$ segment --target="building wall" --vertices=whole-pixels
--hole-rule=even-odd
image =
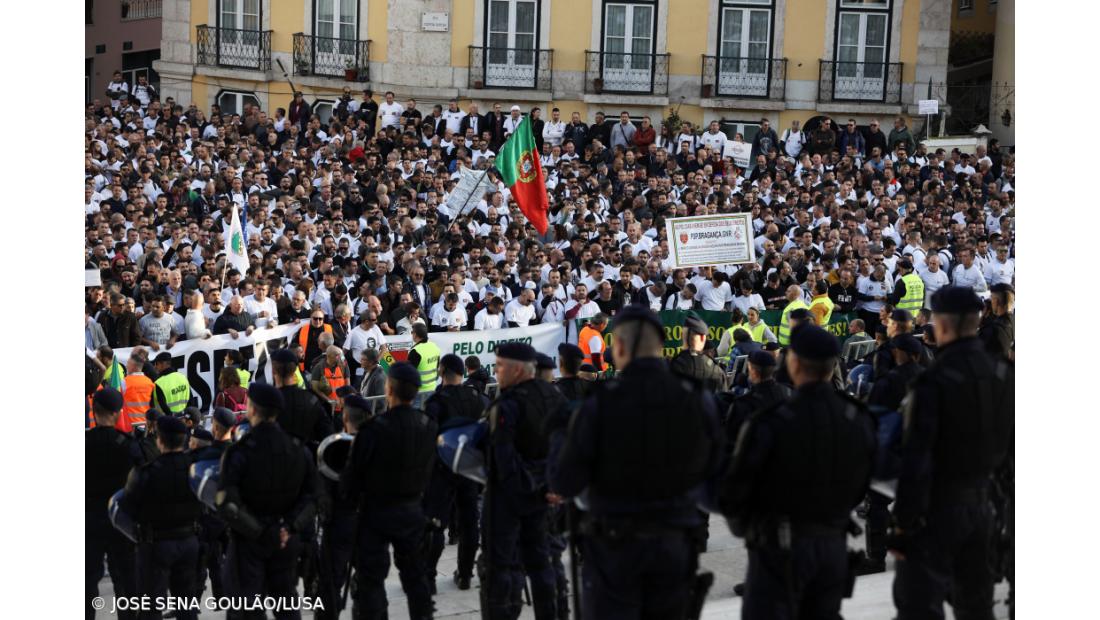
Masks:
[[[952,17],[951,32],[969,32],[992,33],[996,31],[997,14],[1000,5],[1004,3],[1004,0],[971,0],[972,8],[968,9],[960,8],[960,0],[952,0],[951,5]]]
[[[1014,51],[1015,23],[1015,0],[1000,0],[997,13],[992,82],[994,86],[991,93],[990,118],[988,127],[1003,146],[1014,145],[1016,118],[1016,109],[1014,105],[1015,74]],[[1002,117],[1006,109],[1011,116],[1010,124],[1005,126]]]
[[[93,3],[92,24],[86,24],[85,35],[85,59],[92,59],[92,86],[91,90],[93,98],[105,99],[104,93],[114,71],[123,69],[123,53],[158,50],[160,46],[161,30],[161,18],[155,18],[125,21],[121,19],[120,3],[116,1],[98,0]],[[102,44],[106,50],[97,54],[96,47]],[[124,43],[130,43],[133,49],[123,50]]]
[[[944,80],[948,39],[955,0],[892,0],[889,61],[903,63],[902,104],[860,103],[817,103],[820,59],[832,60],[838,0],[775,0],[771,56],[788,59],[785,96],[777,99],[734,99],[701,96],[702,56],[716,54],[721,0],[653,0],[657,15],[656,52],[670,54],[667,94],[637,96],[585,93],[585,50],[600,50],[604,0],[541,0],[539,48],[553,50],[553,84],[550,90],[472,89],[469,82],[470,45],[481,46],[485,41],[485,0],[360,0],[360,37],[370,40],[370,82],[349,84],[357,94],[368,84],[378,94],[392,89],[400,99],[413,95],[424,108],[456,97],[463,106],[474,100],[486,108],[494,102],[517,102],[526,107],[559,107],[566,118],[576,110],[590,123],[597,109],[612,115],[625,110],[635,115],[648,114],[656,121],[675,109],[684,120],[701,123],[714,119],[756,121],[767,115],[778,130],[786,127],[792,119],[806,120],[820,114],[848,114],[862,121],[875,117],[915,114],[915,84]],[[252,91],[265,108],[286,105],[292,94],[277,61],[292,71],[293,33],[312,32],[313,0],[263,0],[263,28],[272,30],[272,67],[268,72],[195,65],[196,25],[215,25],[217,0],[165,0],[164,49],[159,66],[169,94],[207,109],[222,90],[231,88]],[[335,99],[347,82],[341,79],[290,75],[295,86],[310,99]],[[422,32],[421,13],[446,12],[449,16],[448,32]],[[178,20],[168,20],[169,6]],[[982,8],[989,0],[974,0]]]

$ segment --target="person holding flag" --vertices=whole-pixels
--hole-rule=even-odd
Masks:
[[[512,197],[528,221],[533,225],[540,235],[545,235],[548,228],[548,215],[549,207],[545,181],[531,126],[530,117],[524,116],[515,130],[501,148],[495,163],[504,183],[508,187]]]

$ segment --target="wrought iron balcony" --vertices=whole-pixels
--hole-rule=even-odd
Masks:
[[[162,16],[162,0],[124,0],[120,3],[121,21],[130,21],[146,19],[159,18]]]
[[[641,94],[666,96],[668,92],[668,82],[669,54],[605,52],[606,51],[586,51],[585,76],[585,92],[592,94],[610,93],[623,94]]]
[[[251,69],[263,71],[271,70],[271,39],[272,31],[244,30],[212,27],[200,24],[197,28],[197,64],[203,65]]]
[[[754,98],[776,100],[784,100],[787,59],[745,58],[702,55],[702,80],[700,96],[704,98],[719,97]]]
[[[530,49],[469,46],[469,61],[468,88],[474,89],[489,88],[528,89],[548,91],[552,89],[552,65],[553,49]]]
[[[354,71],[356,81],[369,81],[369,40],[355,40],[324,37],[295,33],[293,37],[293,51],[294,73],[298,75],[312,75],[346,77],[349,71]]]
[[[829,61],[820,60],[818,102],[851,101],[878,102],[898,105],[901,101],[901,91],[902,63]]]

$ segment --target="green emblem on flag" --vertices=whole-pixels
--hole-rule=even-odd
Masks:
[[[240,255],[244,255],[244,246],[242,236],[240,232],[234,232],[231,241],[232,250],[234,254]]]

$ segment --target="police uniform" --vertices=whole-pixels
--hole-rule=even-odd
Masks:
[[[566,377],[562,376],[555,381],[554,385],[573,407],[578,406],[588,395],[590,383],[575,376]],[[583,360],[584,356],[583,352],[578,346],[568,343],[561,343],[558,348],[559,358],[564,358],[579,362]]]
[[[108,515],[108,502],[112,495],[124,486],[131,468],[141,463],[141,455],[134,441],[112,427],[98,425],[85,433],[85,534],[86,618],[94,618],[95,612],[90,602],[99,595],[98,585],[104,574],[104,556],[106,556],[114,593],[117,597],[134,595],[136,586],[132,543],[111,525]],[[94,393],[93,402],[111,411],[121,412],[124,397],[116,390],[106,387]],[[132,611],[119,612],[121,618],[134,617]]]
[[[782,403],[789,399],[793,392],[788,386],[780,384],[771,376],[757,383],[751,384],[746,392],[735,398],[729,407],[725,421],[727,441],[727,447],[732,450],[742,425],[755,412]],[[776,368],[776,357],[768,352],[761,350],[749,354],[748,363],[759,368]]]
[[[488,412],[490,429],[487,441],[488,480],[485,492],[482,538],[483,555],[482,576],[483,607],[488,607],[489,617],[495,619],[514,618],[518,616],[524,579],[519,567],[521,563],[531,583],[531,594],[537,620],[549,620],[555,617],[557,589],[548,543],[545,469],[549,448],[545,425],[555,406],[565,402],[547,382],[530,379],[504,389],[490,407]],[[535,363],[535,350],[528,344],[511,342],[500,345],[496,352],[498,359]]]
[[[204,509],[198,520],[200,553],[199,583],[200,587],[205,584],[208,574],[211,585],[211,593],[216,599],[225,595],[225,553],[228,546],[228,529],[225,521],[210,509]],[[230,442],[213,439],[211,445],[199,449],[191,453],[191,459],[193,463],[205,461],[220,461]],[[213,417],[222,427],[231,428],[236,424],[236,415],[226,408],[218,406],[213,413]],[[193,436],[197,436],[198,431],[193,431]]]
[[[704,389],[712,392],[724,389],[725,383],[725,376],[721,368],[709,357],[700,352],[689,351],[685,348],[678,353],[670,362],[670,368],[673,373],[690,380]],[[703,320],[693,315],[689,315],[685,320],[683,329],[694,335],[707,335],[709,329]]]
[[[334,432],[332,421],[327,409],[312,391],[291,385],[278,388],[284,401],[284,406],[277,419],[280,426],[289,434],[311,449],[315,449],[319,443]],[[279,349],[272,354],[272,361],[298,364],[297,355],[287,349]]]
[[[551,564],[555,575],[557,597],[556,608],[558,617],[563,620],[569,620],[569,583],[562,557],[567,548],[565,533],[567,529],[565,507],[558,505],[549,505],[547,512],[547,525]],[[554,400],[548,408],[551,417],[567,422],[572,410],[569,402],[555,386],[553,393]],[[556,364],[551,356],[541,353],[536,353],[536,371],[556,370]],[[544,426],[544,433],[552,443],[552,438],[548,426],[553,423],[549,418]],[[547,462],[555,455],[552,447],[549,448]],[[537,377],[536,382],[553,386],[554,384],[545,382]]]
[[[136,558],[137,592],[152,597],[166,597],[170,589],[173,597],[190,597],[202,593],[195,568],[199,563],[199,549],[197,521],[202,511],[200,503],[191,490],[188,480],[188,473],[191,462],[189,455],[182,450],[188,431],[184,421],[166,415],[157,420],[157,432],[163,441],[181,441],[181,450],[163,453],[152,462],[131,471],[121,503],[123,509],[130,514],[139,527]],[[179,610],[176,617],[185,620],[198,617],[196,610]],[[161,618],[158,611],[141,617]]]
[[[828,381],[816,381],[799,386],[789,401],[754,413],[740,431],[730,470],[724,485],[720,504],[734,534],[745,539],[749,557],[742,613],[747,618],[839,617],[842,598],[849,594],[849,579],[855,580],[845,551],[850,510],[863,500],[870,480],[875,444],[873,420],[861,403],[835,390]],[[801,325],[791,333],[791,352],[799,358],[827,364],[840,354],[838,339],[815,325]]]
[[[1009,362],[990,357],[977,337],[963,337],[939,347],[934,364],[915,380],[902,407],[905,425],[901,467],[893,513],[895,527],[888,544],[905,556],[897,562],[893,593],[899,620],[914,618],[943,618],[943,601],[950,590],[952,607],[957,618],[991,618],[994,583],[989,563],[991,526],[989,491],[991,474],[1011,456],[1014,427],[1014,373]],[[933,314],[977,315],[983,304],[970,287],[944,286],[929,299]]]
[[[398,405],[373,418],[358,430],[347,465],[341,475],[340,491],[360,503],[355,566],[357,578],[354,618],[385,618],[388,604],[384,584],[390,566],[389,547],[393,546],[393,556],[407,600],[410,619],[417,620],[432,617],[431,595],[424,571],[420,547],[426,523],[421,504],[435,461],[436,423],[423,412],[408,405]],[[420,373],[406,362],[391,366],[388,380],[420,386]]]
[[[315,514],[316,472],[312,456],[272,419],[257,421],[243,438],[226,449],[220,468],[217,501],[220,516],[230,525],[230,543],[227,558],[227,570],[234,595],[251,598],[255,596],[296,597],[296,564],[301,545],[298,533],[311,525]],[[270,384],[254,383],[249,388],[250,405],[277,412],[283,408],[282,394]],[[284,527],[289,535],[285,545],[280,546],[280,531]],[[289,611],[275,617],[298,618],[301,612]]]
[[[699,485],[716,480],[723,462],[724,439],[713,397],[671,373],[660,357],[632,359],[616,379],[600,385],[573,416],[551,482],[552,491],[566,497],[575,497],[587,488],[588,514],[581,525],[584,563],[582,569],[584,618],[682,618],[692,601],[699,550],[697,532],[702,520],[693,492]],[[616,328],[627,322],[640,321],[663,336],[663,328],[655,313],[645,307],[629,306],[616,317]]]
[[[430,483],[424,497],[424,512],[428,522],[427,536],[428,554],[424,563],[430,586],[434,588],[437,565],[445,545],[444,531],[453,514],[458,522],[451,527],[459,532],[457,568],[454,578],[461,589],[468,589],[472,577],[478,542],[478,507],[479,487],[473,480],[454,474],[442,461],[436,457]],[[469,385],[441,385],[426,401],[424,411],[436,424],[439,431],[475,423],[480,419],[488,403],[488,398]],[[455,355],[449,354],[442,357],[439,364],[441,370],[461,376],[464,371],[463,360]]]
[[[1014,315],[1010,313],[991,316],[984,322],[979,331],[978,336],[983,343],[987,352],[994,356],[999,356],[1007,360],[1013,360],[1014,338]],[[1014,288],[1008,283],[999,283],[990,287],[990,293],[1014,293]]]

